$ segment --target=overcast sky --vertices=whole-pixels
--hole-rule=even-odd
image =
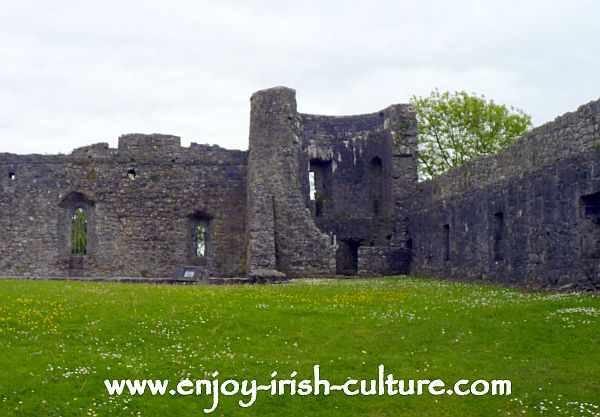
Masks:
[[[76,147],[103,141],[115,146],[122,133],[166,133],[181,136],[184,145],[191,141],[247,149],[249,98],[253,91],[280,85],[296,88],[299,111],[307,113],[330,114],[355,114],[373,112],[398,102],[408,102],[412,95],[427,95],[435,86],[443,90],[468,90],[527,111],[537,126],[600,96],[600,1],[508,1],[306,1],[294,1],[104,0],[2,1],[0,16],[0,152],[35,153],[69,152]]]

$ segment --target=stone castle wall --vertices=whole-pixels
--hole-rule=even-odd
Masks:
[[[162,135],[127,135],[120,138],[118,149],[110,149],[106,143],[77,149],[70,155],[53,156],[0,154],[0,273],[4,276],[130,276],[169,277],[178,266],[198,264],[199,260],[194,255],[190,236],[193,222],[198,218],[206,219],[210,235],[205,259],[201,262],[214,275],[245,275],[245,192],[247,153],[202,145],[193,144],[188,148],[181,147],[178,137]],[[72,209],[83,204],[89,212],[89,253],[84,256],[73,256],[69,237]]]
[[[411,273],[444,277],[466,277],[521,285],[550,286],[575,285],[584,288],[597,288],[599,283],[600,259],[600,188],[600,102],[596,101],[584,106],[536,129],[497,155],[472,161],[465,166],[451,171],[434,180],[421,183],[414,201],[409,224],[413,250]]]
[[[248,152],[195,144],[183,148],[175,135],[123,135],[116,150],[103,143],[78,148],[69,155],[0,155],[0,276],[168,277],[194,265],[202,276],[273,278],[307,276],[416,274],[503,282],[526,286],[600,288],[600,102],[590,103],[532,131],[497,155],[475,160],[436,179],[417,183],[417,129],[415,115],[407,105],[394,105],[375,113],[352,116],[323,116],[298,113],[294,89],[279,87],[257,92],[251,98],[249,148]],[[87,253],[72,253],[73,214],[83,209],[87,220]],[[205,253],[198,255],[198,229],[206,233]]]
[[[202,276],[274,278],[301,276],[333,276],[337,274],[377,274],[406,272],[406,207],[397,197],[413,191],[417,173],[413,155],[416,144],[414,114],[402,104],[368,115],[345,117],[316,116],[297,113],[294,90],[281,87],[257,92],[251,99],[249,150],[245,152],[195,144],[182,148],[178,136],[133,134],[121,136],[116,150],[104,142],[76,149],[69,155],[24,155],[0,154],[0,272],[1,276],[110,277],[170,277],[194,265]],[[326,176],[330,191],[319,215],[310,196],[309,173],[318,163],[321,187]],[[82,209],[87,222],[85,253],[74,251],[74,214]],[[196,243],[199,226],[206,229],[206,253],[199,257]],[[375,178],[370,170],[373,158],[377,160]]]
[[[416,161],[414,155],[416,148],[416,124],[415,115],[407,105],[393,105],[379,112],[363,115],[334,117],[300,114],[300,134],[302,145],[300,173],[304,203],[310,210],[318,227],[335,238],[337,244],[336,257],[336,273],[341,274],[373,273],[380,274],[403,271],[396,259],[404,259],[402,253],[405,249],[408,208],[405,204],[407,195],[414,193],[417,174]],[[390,248],[395,255],[374,262],[372,253],[383,253],[383,248]],[[316,196],[313,202],[310,195],[309,175],[311,171],[315,174]],[[370,250],[366,248],[380,248],[380,250]]]
[[[390,246],[402,239],[405,225],[401,224],[396,238],[394,234],[395,218],[406,218],[407,212],[398,215],[393,192],[397,189],[410,189],[416,178],[416,167],[412,153],[416,145],[416,127],[413,113],[404,105],[393,106],[381,112],[366,115],[339,117],[309,115],[297,113],[294,90],[281,87],[258,92],[252,97],[248,175],[249,239],[248,254],[249,270],[275,270],[290,276],[330,276],[342,273],[358,274],[359,247]],[[310,183],[311,171],[314,176],[316,195],[311,200]],[[378,161],[375,169],[371,166],[374,159]],[[403,148],[395,152],[400,143],[404,143]]]
[[[281,87],[257,92],[251,97],[251,110],[248,169],[248,191],[249,201],[259,203],[250,205],[248,215],[248,268],[251,274],[261,275],[260,270],[265,269],[285,274],[289,276],[313,276],[333,275],[335,268],[335,247],[330,238],[318,229],[303,204],[298,166],[300,146],[295,95],[293,90]]]

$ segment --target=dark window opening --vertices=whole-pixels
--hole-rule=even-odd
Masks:
[[[321,200],[316,200],[315,203],[315,216],[318,217],[323,217],[324,209],[324,202]]]
[[[503,244],[504,232],[504,212],[498,212],[494,214],[494,261],[504,261],[504,255],[503,250],[504,246]]]
[[[88,214],[82,207],[78,207],[73,213],[71,217],[71,253],[75,255],[87,255],[88,251]]]
[[[14,180],[16,179],[16,173],[14,172],[9,172],[8,177],[9,179]]]
[[[381,214],[381,203],[383,199],[384,180],[383,171],[383,161],[377,156],[371,159],[369,166],[369,173],[368,180],[369,194],[371,205],[372,215],[376,217]]]
[[[581,251],[582,257],[596,259],[600,258],[600,192],[580,197],[581,229]]]
[[[135,180],[136,176],[136,172],[135,169],[131,169],[127,171],[127,178],[130,180]]]
[[[322,217],[328,215],[332,209],[332,165],[331,161],[325,161],[317,159],[310,160],[309,175],[309,196],[312,203],[313,201],[314,213],[315,217]]]
[[[362,243],[358,240],[352,239],[344,239],[339,241],[338,248],[336,255],[336,273],[340,275],[356,275],[358,271],[358,250]]]
[[[443,260],[445,261],[449,261],[450,259],[450,228],[449,224],[445,224],[443,227],[443,237],[444,241]]]

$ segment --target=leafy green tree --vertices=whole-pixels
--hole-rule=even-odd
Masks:
[[[450,93],[436,89],[426,98],[412,96],[411,104],[416,113],[419,133],[419,177],[424,180],[435,177],[451,168],[460,166],[470,159],[495,153],[521,137],[531,126],[531,117],[519,109],[487,101],[483,95],[479,96],[462,91]]]

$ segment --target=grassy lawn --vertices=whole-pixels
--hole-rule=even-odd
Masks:
[[[559,416],[600,416],[600,297],[582,294],[525,293],[514,289],[402,278],[349,280],[301,280],[282,285],[215,287],[0,280],[0,416],[200,416],[212,403],[207,396],[107,396],[104,379],[171,379],[204,379],[217,370],[221,379],[257,379],[260,384],[269,384],[273,370],[285,377],[297,370],[298,380],[312,377],[313,364],[321,365],[321,377],[340,384],[351,378],[375,379],[380,363],[398,379],[443,379],[449,386],[461,379],[512,379],[512,396],[347,396],[337,391],[328,396],[273,396],[261,391],[254,406],[242,410],[236,402],[243,397],[222,397],[214,416],[507,416],[536,415]]]

